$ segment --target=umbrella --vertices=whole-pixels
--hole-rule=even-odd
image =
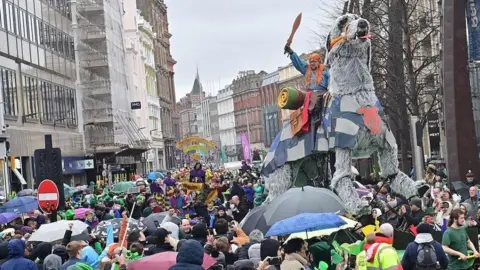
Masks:
[[[269,205],[261,205],[250,210],[248,213],[240,223],[239,226],[248,236],[253,230],[257,229],[261,231],[261,232],[265,234],[268,230],[271,227],[267,225],[267,223],[264,214],[268,206]]]
[[[159,178],[164,178],[164,175],[162,173],[158,172],[151,172],[147,175],[147,179],[150,180],[154,181]]]
[[[301,213],[338,213],[342,214],[346,212],[344,206],[344,204],[340,198],[329,189],[306,186],[299,188],[290,188],[288,191],[277,197],[269,204],[264,214],[268,226],[272,225],[276,222],[292,217]]]
[[[64,194],[66,198],[71,197],[79,190],[75,189],[77,188],[71,187],[68,185],[64,184]]]
[[[346,224],[336,228],[325,229],[309,232],[303,232],[295,233],[291,234],[287,240],[287,241],[291,239],[296,238],[307,239],[316,237],[327,236],[332,234],[338,231],[351,228],[355,228],[355,227],[358,223],[359,222],[340,216],[340,218],[346,222]]]
[[[86,223],[76,220],[72,221],[62,220],[52,223],[44,224],[36,231],[32,235],[29,239],[29,241],[48,242],[52,242],[62,240],[67,229],[69,229],[69,225],[73,222],[72,233],[72,238],[81,235],[86,231],[88,226]]]
[[[0,216],[0,224],[5,224],[10,223],[10,222],[20,216],[16,213],[1,213]]]
[[[103,237],[107,237],[107,230],[109,225],[112,225],[114,237],[118,237],[121,225],[123,219],[121,218],[114,218],[116,219],[106,220],[101,222],[95,227],[93,231],[94,235],[99,235]],[[147,228],[141,222],[135,219],[131,218],[129,220],[127,234],[136,230],[143,231]]]
[[[30,189],[25,189],[17,193],[18,198],[19,197],[28,196],[34,196],[35,192],[34,190]]]
[[[459,181],[453,181],[455,182],[451,182],[451,184],[455,192],[461,196],[463,200],[467,199],[470,197],[469,194],[469,186],[464,183],[465,182]]]
[[[132,182],[129,181],[125,182],[121,182],[114,185],[111,191],[115,193],[126,193],[129,189],[134,188],[136,189],[136,185],[135,182]]]
[[[85,214],[89,211],[91,210],[87,208],[79,208],[74,210],[75,215],[74,218],[76,219],[78,219],[76,218],[81,219],[85,218]]]
[[[0,213],[27,213],[31,211],[36,210],[38,209],[38,205],[37,198],[36,198],[32,196],[25,196],[23,197],[17,197],[5,203],[0,209]]]
[[[155,225],[155,221],[159,222],[157,223],[161,225],[165,218],[169,215],[168,211],[165,212],[157,213],[153,213],[144,219],[143,219],[142,223],[146,226],[148,232],[152,233],[156,231],[157,230],[157,226]],[[176,224],[181,224],[181,220],[177,217],[173,216],[171,216],[169,221],[170,221]]]
[[[304,213],[293,217],[277,222],[270,228],[265,236],[267,237],[272,236],[281,236],[295,233],[299,232],[310,231],[314,231],[326,229],[337,228],[342,226],[346,224],[344,220],[334,213]]]
[[[177,252],[173,252],[169,251],[170,252],[164,252],[145,257],[141,259],[132,262],[128,264],[128,270],[143,270],[147,269],[168,270],[172,266],[176,264]],[[208,269],[217,263],[217,261],[206,253],[204,253],[203,263],[202,265],[203,269]]]

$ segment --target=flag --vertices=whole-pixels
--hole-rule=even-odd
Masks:
[[[241,136],[242,148],[243,152],[243,156],[244,160],[251,160],[251,153],[250,144],[246,133],[242,133]]]

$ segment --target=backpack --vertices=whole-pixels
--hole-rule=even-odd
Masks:
[[[415,263],[416,266],[415,269],[432,270],[437,269],[437,257],[435,249],[432,244],[433,243],[423,243],[418,245],[417,250],[417,255]]]

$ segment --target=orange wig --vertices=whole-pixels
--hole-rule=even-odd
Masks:
[[[316,53],[310,54],[309,61],[315,61],[319,63],[319,65],[319,67],[314,71],[315,73],[315,84],[318,85],[321,83],[323,76],[324,65],[322,64],[320,64],[322,61],[320,54]],[[308,65],[306,75],[306,87],[308,88],[311,82],[312,70]]]

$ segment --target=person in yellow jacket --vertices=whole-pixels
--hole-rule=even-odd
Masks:
[[[401,262],[397,252],[393,246],[393,237],[394,229],[391,224],[385,223],[380,226],[380,232],[368,235],[363,251],[357,255],[356,262],[356,270],[372,270],[376,269],[389,270],[401,270],[402,268]]]

